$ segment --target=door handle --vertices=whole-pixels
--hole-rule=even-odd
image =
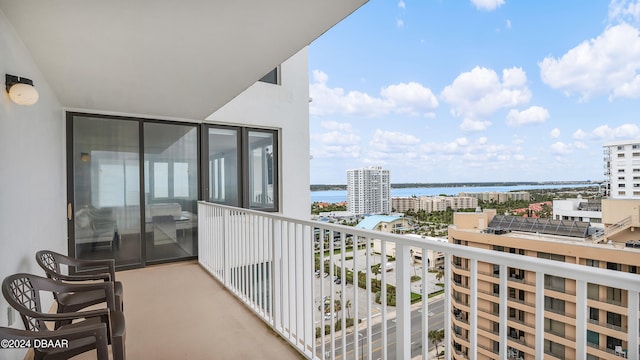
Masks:
[[[71,221],[72,219],[72,204],[69,202],[67,206],[67,211],[68,221]]]

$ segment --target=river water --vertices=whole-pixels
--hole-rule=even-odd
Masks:
[[[417,188],[391,188],[391,197],[429,196],[443,195],[456,195],[462,192],[498,192],[521,191],[537,189],[555,189],[593,186],[597,190],[598,184],[586,183],[584,184],[571,184],[553,185],[549,184],[533,185],[492,186],[441,187]],[[330,190],[326,191],[311,191],[311,202],[320,202],[335,203],[342,202],[347,200],[347,190]]]

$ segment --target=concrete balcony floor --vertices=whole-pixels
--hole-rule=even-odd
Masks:
[[[262,359],[266,358],[287,360],[304,358],[275,333],[215,280],[196,262],[183,262],[118,272],[116,276],[124,285],[124,304],[127,330],[126,347],[127,359]],[[95,359],[95,351],[77,356],[73,359]]]

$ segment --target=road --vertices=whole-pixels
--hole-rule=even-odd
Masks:
[[[422,355],[422,328],[421,323],[422,309],[411,311],[411,357]],[[441,298],[429,303],[429,330],[438,330],[444,328],[444,299]],[[371,346],[372,348],[372,355],[371,359],[382,359],[382,323],[377,323],[372,326]],[[396,328],[395,319],[387,320],[387,358],[392,359],[396,358]],[[359,339],[357,343],[360,359],[368,359],[367,354],[368,344],[366,328],[357,332]],[[346,355],[345,359],[353,359],[355,351],[354,344],[356,333],[351,333],[346,336]],[[342,359],[342,338],[336,338],[335,359]],[[433,345],[429,342],[429,350],[433,349]],[[330,359],[330,357],[325,352],[325,359]],[[329,349],[329,343],[326,343],[326,349]]]

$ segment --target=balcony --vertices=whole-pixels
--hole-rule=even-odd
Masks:
[[[234,296],[224,289],[220,283],[216,281],[196,262],[183,262],[171,264],[153,266],[145,268],[118,272],[118,277],[126,288],[125,309],[127,324],[127,359],[261,359],[267,353],[275,359],[300,360],[299,353],[267,328],[250,310],[240,305]],[[88,352],[76,358],[79,360],[95,359],[94,353]]]
[[[478,261],[500,265],[500,326],[498,330],[501,358],[506,357],[509,337],[507,267],[516,267],[529,271],[537,279],[535,297],[535,326],[530,346],[535,349],[536,358],[544,357],[544,275],[560,276],[576,281],[576,309],[587,309],[587,282],[628,290],[628,318],[638,318],[640,284],[637,275],[438,242],[434,242],[343,226],[289,218],[267,213],[199,202],[199,266],[193,263],[167,265],[122,272],[121,277],[127,286],[128,350],[129,358],[207,358],[213,351],[219,358],[259,358],[268,353],[270,357],[281,358],[335,359],[384,358],[408,359],[417,356],[427,359],[430,341],[425,330],[412,337],[414,328],[429,329],[431,304],[425,300],[412,303],[412,289],[428,287],[427,267],[421,269],[419,284],[411,282],[410,247],[439,251],[445,254],[445,285],[452,282],[452,254],[469,259],[469,290],[468,336],[461,340],[452,330],[455,313],[451,287],[445,287],[443,316],[445,335],[444,344],[445,358],[453,358],[453,342],[468,343],[469,356],[476,359],[478,350]],[[587,358],[587,315],[576,320],[576,347],[577,358]],[[386,243],[395,244],[395,269],[385,274],[373,273],[372,264],[379,262],[383,270],[388,262]],[[624,348],[638,349],[638,322],[630,322]],[[375,303],[370,291],[378,281],[382,300],[395,288],[395,307],[385,302]],[[327,314],[321,311],[323,299],[339,300],[342,306]],[[144,279],[146,274],[163,279],[162,288]],[[159,315],[149,304],[161,302],[167,300]],[[346,238],[351,237],[359,249],[349,251]],[[417,353],[412,353],[412,343],[425,344]],[[358,327],[348,327],[348,318],[358,319]],[[322,241],[320,233],[341,241]],[[348,286],[356,277],[363,288]],[[329,331],[323,334],[318,330],[326,327]],[[166,335],[157,329],[170,329]],[[274,332],[286,341],[273,337]],[[328,277],[320,275],[326,268]],[[191,269],[190,273],[182,272],[183,268]],[[340,324],[340,330],[329,324]],[[341,283],[329,280],[341,278]]]

